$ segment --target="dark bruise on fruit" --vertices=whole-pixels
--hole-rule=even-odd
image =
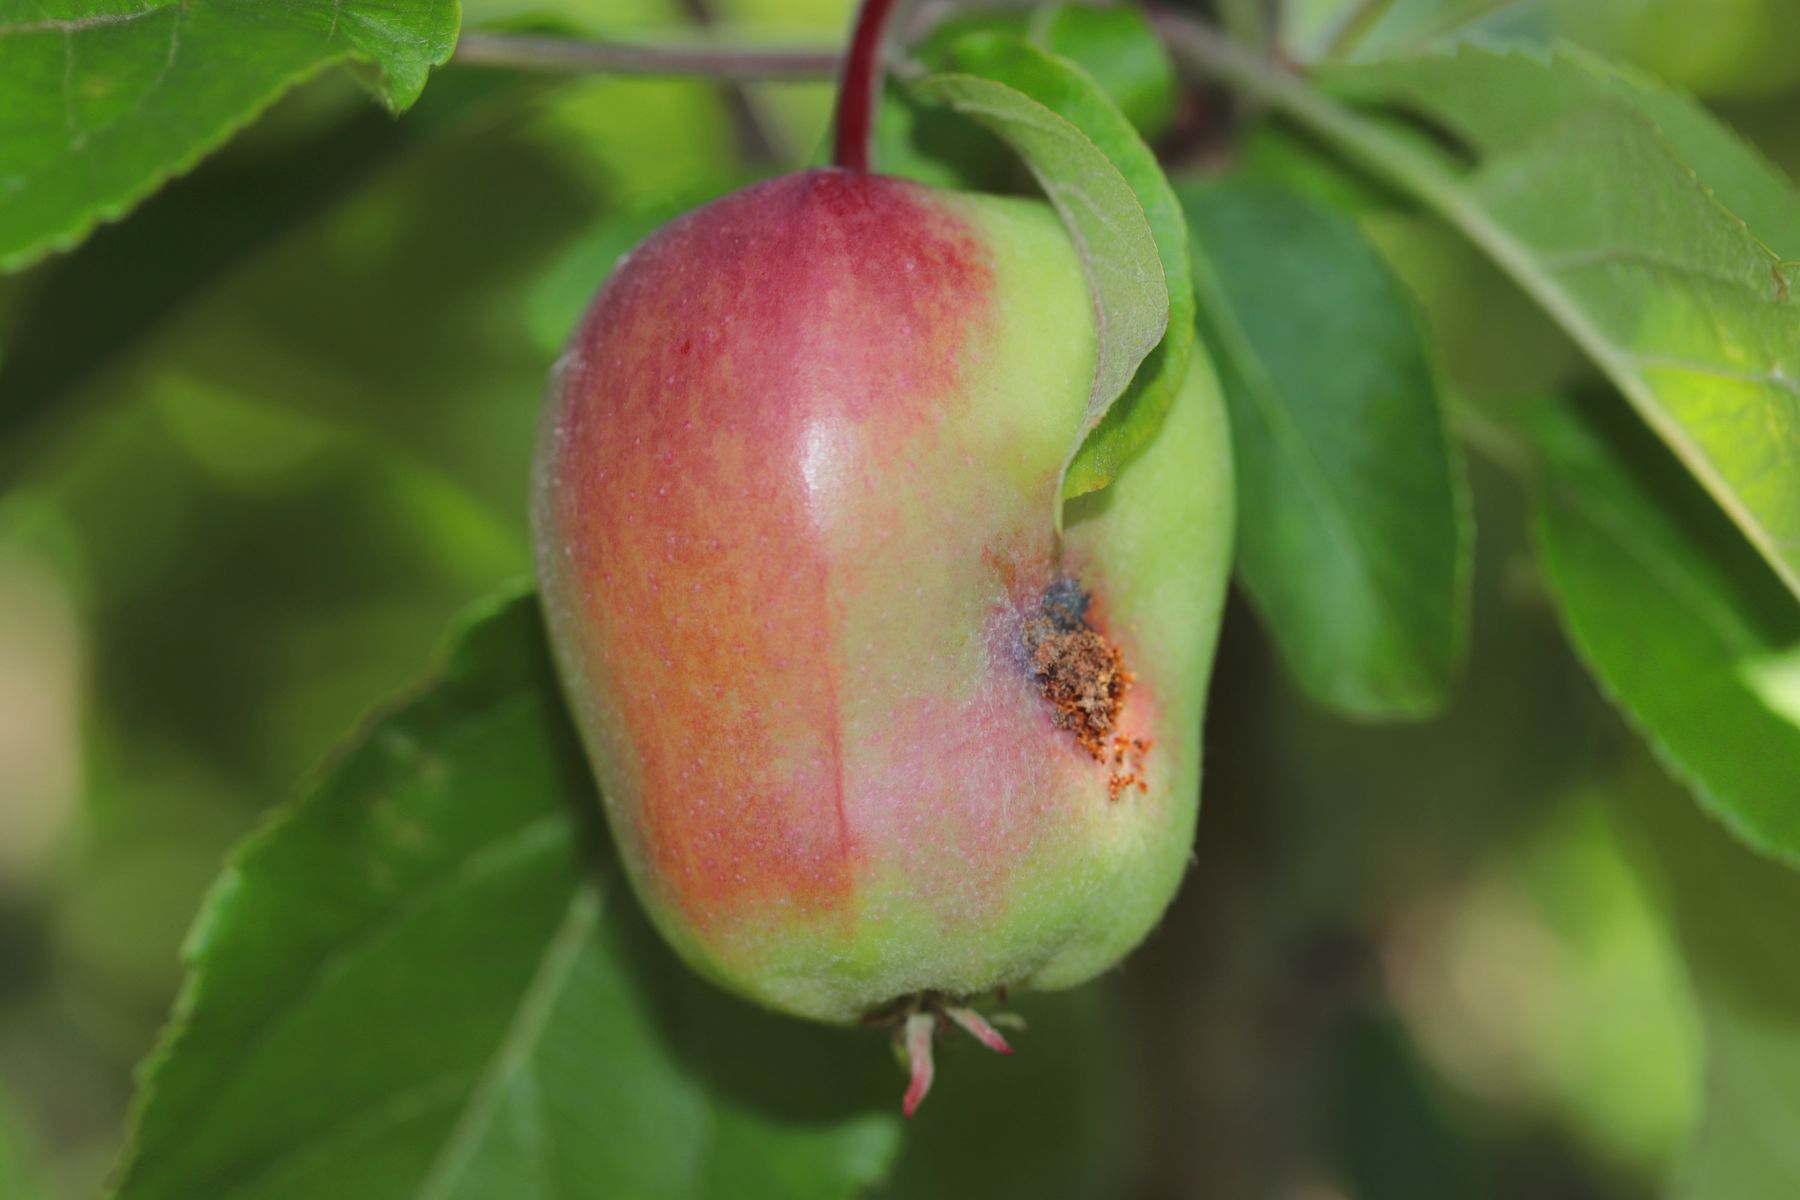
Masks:
[[[1086,620],[1090,597],[1075,581],[1062,576],[1045,589],[1040,614],[1026,623],[1024,637],[1029,670],[1053,709],[1052,720],[1057,728],[1067,730],[1096,762],[1120,764],[1124,756],[1112,742],[1125,696],[1133,680],[1119,649]],[[1122,788],[1110,788],[1114,798]]]

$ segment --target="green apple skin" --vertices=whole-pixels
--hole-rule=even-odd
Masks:
[[[1067,988],[1110,968],[1153,928],[1185,873],[1198,809],[1202,709],[1224,594],[1234,517],[1227,432],[1215,378],[1198,360],[1161,430],[1109,488],[1069,503],[1061,545],[1052,529],[1060,467],[1080,428],[1095,361],[1095,318],[1081,264],[1058,218],[1038,202],[947,193],[880,175],[825,169],[775,178],[677,219],[628,256],[597,296],[556,372],[534,481],[537,566],[559,668],[598,778],[620,857],[641,900],[666,939],[699,971],[766,1006],[822,1021],[853,1022],[909,996],[972,997],[1000,988]],[[1118,735],[1145,740],[1140,789],[1058,727],[1024,649],[1024,631],[1059,578],[1086,589],[1089,624],[1118,647],[1135,678],[1118,713]]]

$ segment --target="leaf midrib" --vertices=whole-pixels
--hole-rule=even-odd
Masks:
[[[467,1170],[467,1164],[499,1112],[509,1088],[530,1065],[531,1058],[582,952],[598,925],[603,906],[602,888],[597,883],[585,879],[573,892],[562,923],[546,945],[540,964],[519,1000],[511,1023],[415,1194],[415,1200],[447,1200]]]
[[[1742,501],[1711,459],[1689,436],[1684,426],[1670,413],[1648,381],[1636,351],[1612,338],[1590,317],[1554,269],[1540,262],[1536,248],[1491,218],[1474,193],[1455,178],[1427,166],[1438,179],[1432,190],[1442,193],[1439,207],[1448,220],[1486,253],[1531,296],[1583,347],[1664,441],[1748,537],[1789,588],[1800,594],[1800,577],[1779,552],[1771,533]],[[1661,144],[1673,153],[1665,138],[1651,126]],[[1730,211],[1708,194],[1723,212]]]

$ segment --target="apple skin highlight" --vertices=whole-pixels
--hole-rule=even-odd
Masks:
[[[1060,467],[1079,429],[1095,362],[1095,317],[1079,259],[1055,213],[1039,202],[948,193],[879,175],[828,168],[771,179],[673,221],[620,263],[576,331],[554,380],[533,488],[538,572],[560,671],[598,777],[622,863],[659,930],[697,970],[766,1006],[829,1022],[853,1022],[909,996],[971,997],[1001,988],[1070,987],[1110,967],[1153,928],[1186,869],[1198,804],[1201,713],[1226,580],[1233,518],[1228,438],[1216,385],[1201,355],[1158,435],[1106,490],[1070,502],[1060,546],[1052,525]],[[1118,650],[1133,678],[1116,712],[1117,762],[1060,728],[1027,648],[1047,598],[1079,592],[1089,626]]]

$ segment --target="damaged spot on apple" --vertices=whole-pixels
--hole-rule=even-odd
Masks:
[[[1052,719],[1057,728],[1070,732],[1081,747],[1098,762],[1105,762],[1110,750],[1108,739],[1117,727],[1124,701],[1133,679],[1119,648],[1088,623],[1086,616],[1092,598],[1071,579],[1062,576],[1045,590],[1040,615],[1027,622],[1023,634],[1030,671],[1053,710]]]

